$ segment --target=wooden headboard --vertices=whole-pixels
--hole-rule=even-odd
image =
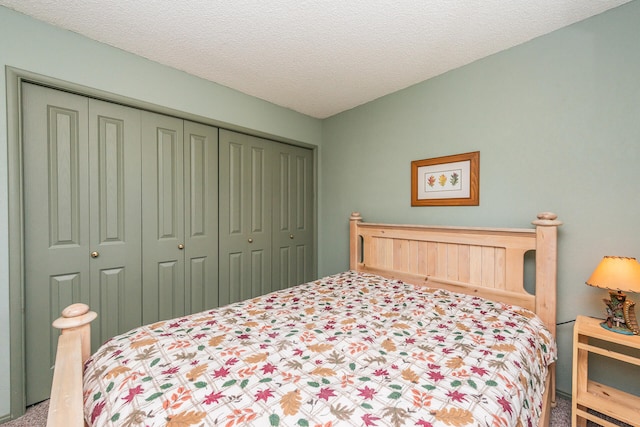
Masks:
[[[350,217],[350,269],[363,272],[368,272],[414,284],[448,289],[457,292],[481,296],[486,298],[527,308],[536,312],[555,337],[556,317],[557,227],[562,224],[554,213],[541,213],[533,223],[537,227],[528,229],[512,228],[493,228],[441,226],[400,225],[365,223],[359,213],[355,212]],[[535,295],[530,294],[524,287],[524,274],[525,252],[535,250]]]

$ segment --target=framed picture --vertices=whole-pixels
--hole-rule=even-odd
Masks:
[[[411,206],[479,206],[479,151],[474,152],[414,161],[411,162]]]

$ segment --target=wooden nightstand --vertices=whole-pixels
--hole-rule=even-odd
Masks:
[[[573,375],[572,386],[573,390],[572,403],[572,426],[585,426],[587,419],[606,427],[617,427],[613,424],[586,411],[590,409],[634,426],[640,426],[640,397],[616,389],[588,379],[588,353],[593,353],[632,364],[640,366],[640,358],[603,348],[601,343],[613,343],[633,349],[640,349],[640,336],[630,335],[625,335],[609,331],[599,326],[602,320],[578,315],[574,329],[573,356]],[[590,338],[601,340],[600,342],[590,342]]]

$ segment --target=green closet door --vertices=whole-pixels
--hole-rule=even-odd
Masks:
[[[49,398],[58,333],[50,326],[64,307],[75,302],[84,302],[100,311],[100,322],[94,325],[94,345],[117,333],[139,324],[140,284],[140,176],[139,113],[135,110],[25,83],[22,88],[24,175],[25,333],[26,393],[27,405]]]
[[[185,258],[185,286],[187,307],[185,309],[189,314],[218,306],[218,129],[213,127],[186,121],[184,125],[184,172],[185,190],[184,194],[185,242],[184,254]]]
[[[158,114],[144,112],[142,120],[142,178],[143,288],[142,312],[144,324],[173,318],[218,306],[218,178],[217,174],[218,154],[218,134],[216,128]]]
[[[219,304],[223,305],[267,293],[272,290],[271,273],[271,186],[270,141],[226,130],[220,130],[220,159],[219,163],[220,197],[219,221],[220,257]]]
[[[143,112],[142,121],[142,200],[143,278],[143,296],[142,319],[145,324],[155,322],[161,319],[168,319],[184,314],[186,305],[184,283],[184,252],[185,238],[184,234],[183,121],[176,118],[147,112]]]
[[[313,150],[280,143],[274,143],[273,206],[273,289],[281,289],[310,281],[315,277],[314,268],[314,219],[313,204],[314,200],[313,181]]]
[[[139,110],[96,100],[89,99],[89,192],[91,268],[91,298],[90,307],[99,313],[98,319],[92,326],[92,345],[94,349],[111,337],[141,325],[142,270],[141,265],[141,171],[140,122],[141,114]]]

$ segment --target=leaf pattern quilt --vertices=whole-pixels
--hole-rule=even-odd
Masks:
[[[536,426],[542,409],[542,394],[548,365],[556,360],[556,343],[539,318],[525,309],[470,296],[413,285],[372,275],[348,271],[298,286],[204,312],[140,327],[108,340],[86,363],[84,385],[85,418],[91,426],[304,426],[321,427],[344,426]]]

